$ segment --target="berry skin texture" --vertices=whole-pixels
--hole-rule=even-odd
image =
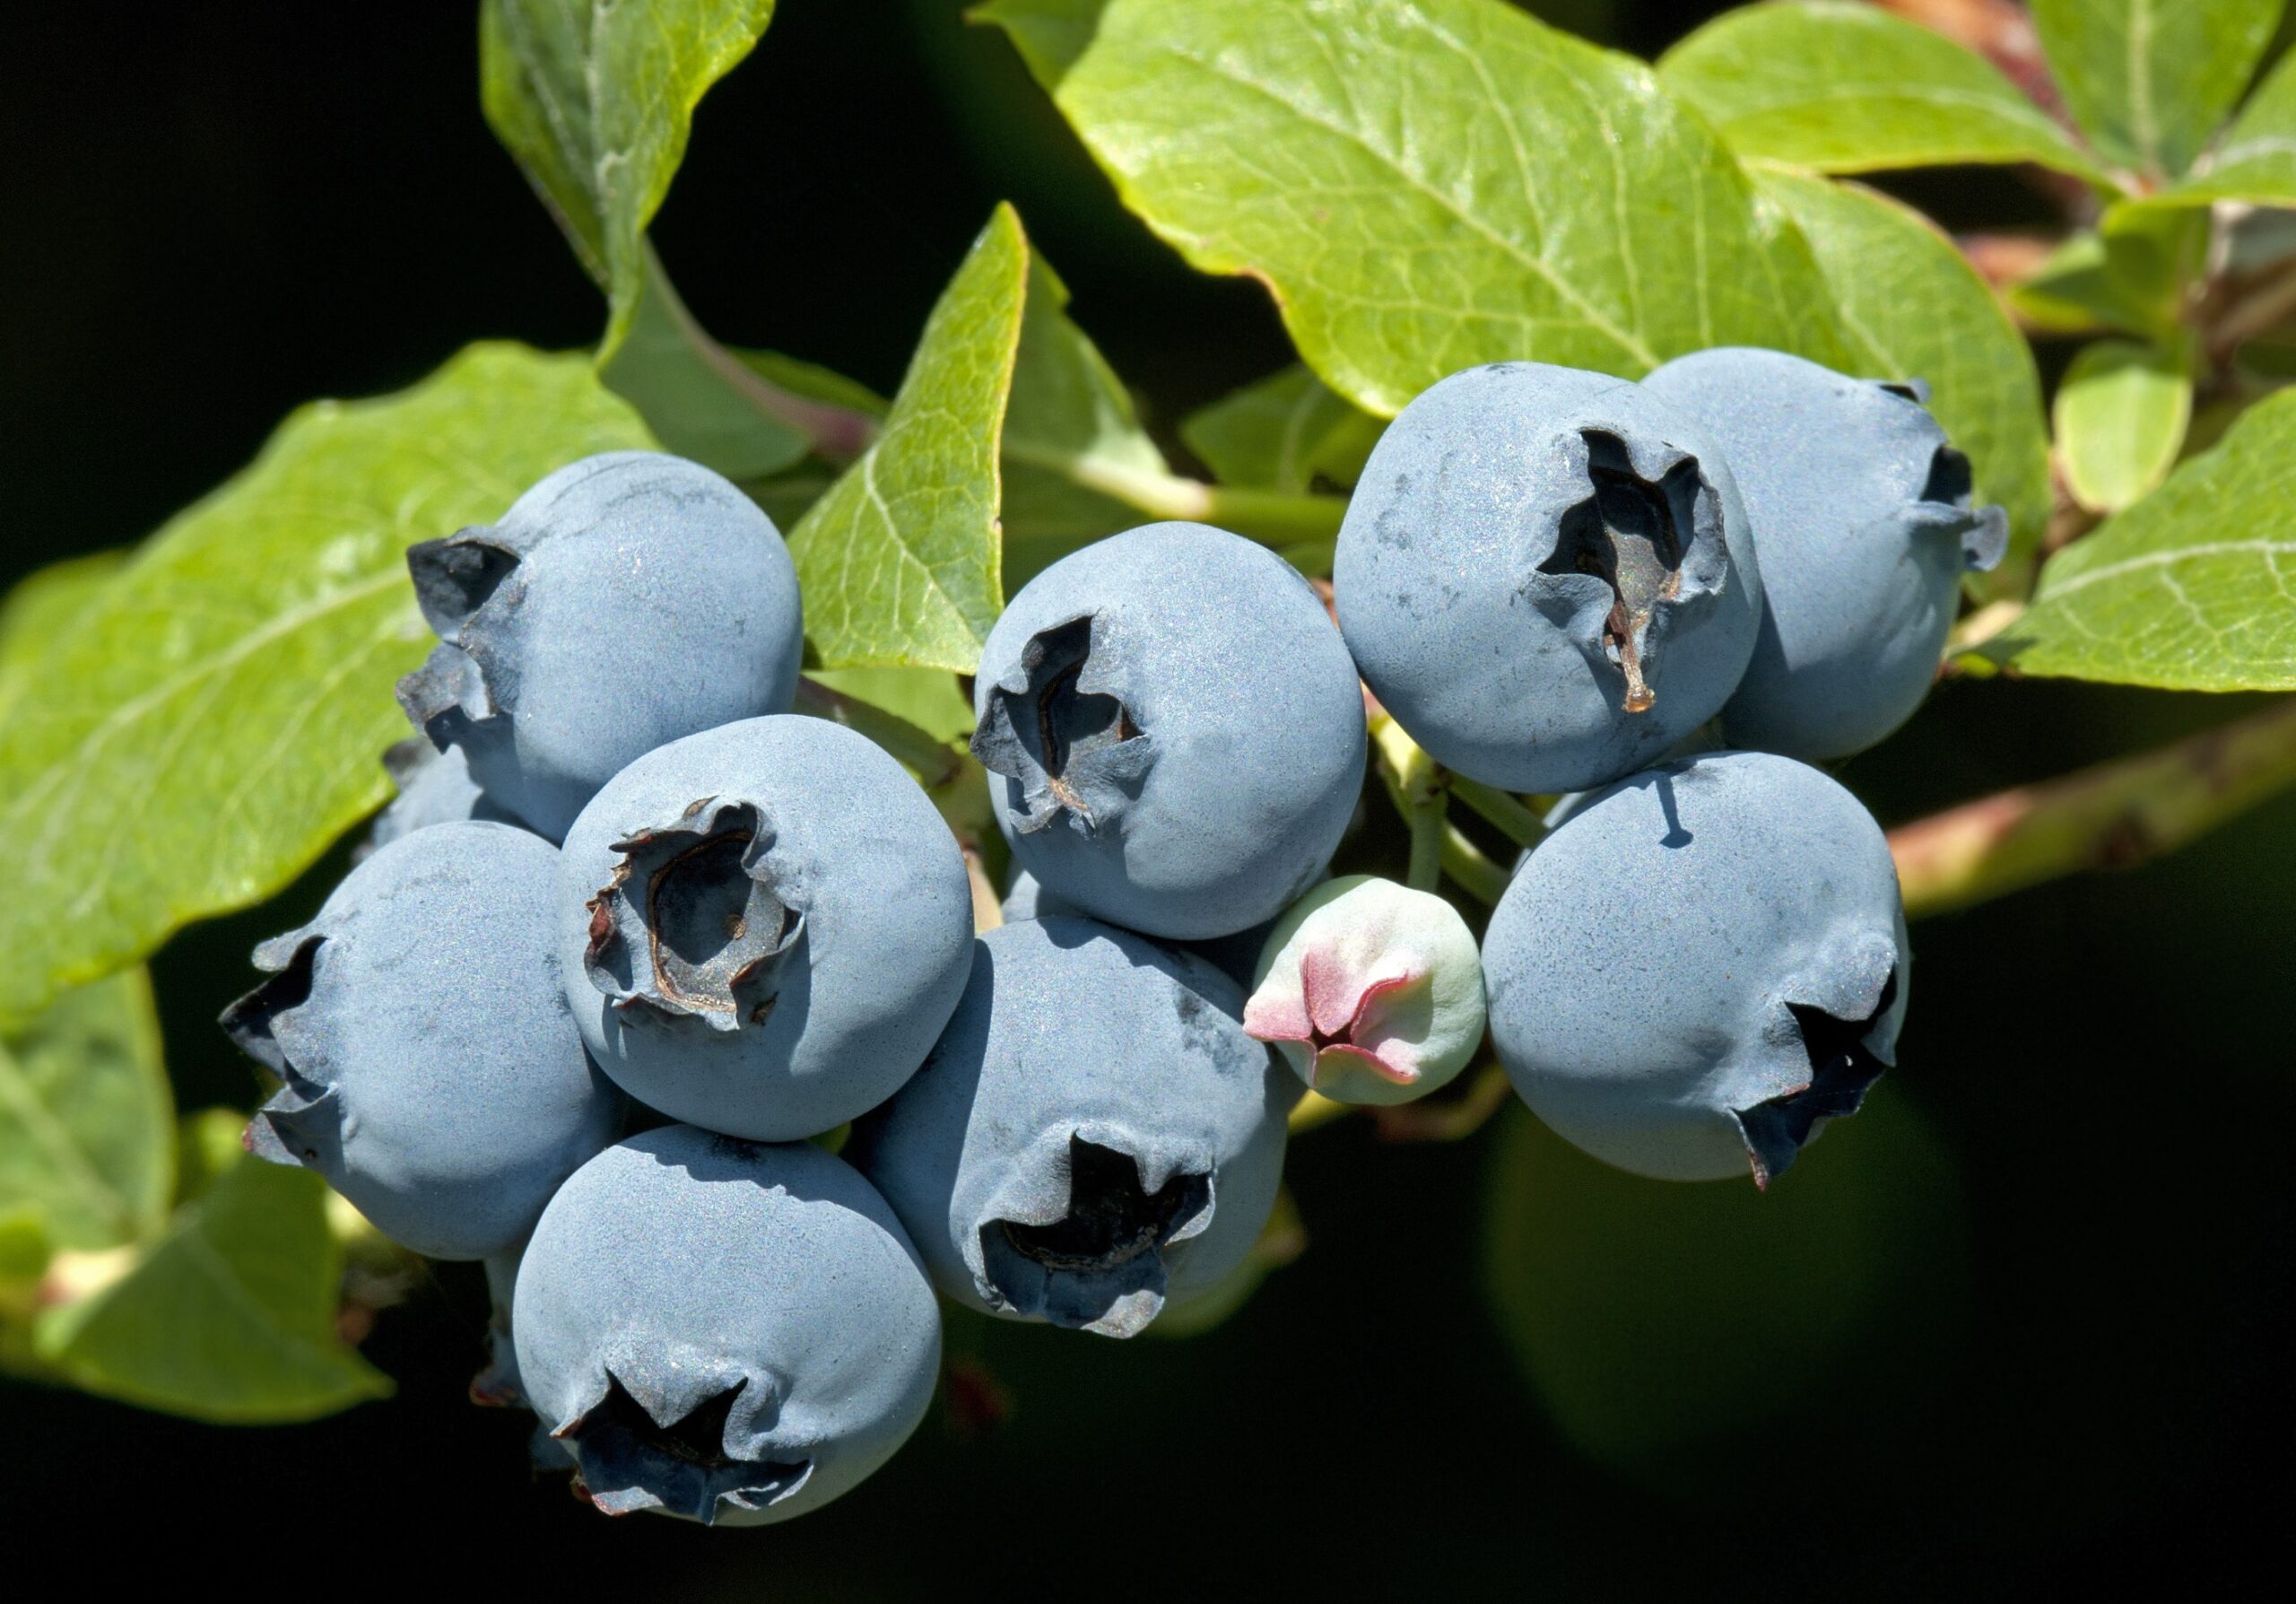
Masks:
[[[1169,943],[1206,960],[1241,987],[1250,988],[1265,940],[1278,920],[1273,918],[1233,934],[1194,942]],[[1079,909],[1045,890],[1024,869],[1015,874],[999,909],[1004,921],[1013,922],[1051,916],[1089,917]]]
[[[776,714],[694,735],[648,754],[612,780],[578,819],[563,847],[557,926],[565,988],[582,1033],[601,1066],[633,1096],[678,1120],[753,1141],[796,1140],[831,1130],[891,1095],[924,1059],[965,986],[973,937],[970,884],[958,842],[924,793],[893,758],[856,732],[811,717]]]
[[[1278,920],[1270,934],[1243,1017],[1247,1033],[1271,1044],[1306,1085],[1335,1102],[1388,1106],[1413,1100],[1448,1084],[1472,1059],[1484,1034],[1485,1009],[1480,958],[1473,935],[1456,910],[1441,898],[1374,876],[1335,878],[1307,894]]]
[[[520,496],[500,520],[413,546],[407,559],[421,610],[440,639],[425,665],[399,683],[399,698],[412,722],[439,747],[462,747],[472,776],[499,803],[555,841],[595,792],[626,764],[667,741],[741,719],[787,710],[795,693],[804,633],[795,566],[770,520],[730,483],[701,466],[664,454],[623,450],[591,457],[553,472]]]
[[[674,1124],[631,1138],[604,1151],[569,1180],[544,1214],[518,1268],[515,1296],[517,1375],[544,1429],[575,1460],[578,1491],[611,1515],[653,1510],[710,1524],[772,1524],[818,1507],[857,1485],[895,1451],[922,1419],[933,1392],[941,1347],[938,1309],[914,1250],[883,1199],[845,1162],[812,1145],[759,1146]]]
[[[856,1127],[850,1153],[906,1223],[944,1296],[982,1312],[1127,1338],[1146,1326],[1165,1304],[1210,1286],[1248,1256],[1275,1201],[1296,1080],[1241,1030],[1241,990],[1205,961],[1091,920],[1054,916],[1002,926],[979,937],[963,999],[926,1064],[896,1097]]]
[[[1744,669],[1760,628],[1761,590],[1752,538],[1728,466],[1709,433],[1629,380],[1535,362],[1505,362],[1466,370],[1443,379],[1407,405],[1374,448],[1343,524],[1333,566],[1337,618],[1366,684],[1417,742],[1439,762],[1473,779],[1514,790],[1555,792],[1598,786],[1652,762],[1720,710]]]
[[[477,819],[524,827],[520,820],[485,794],[470,775],[465,754],[457,746],[439,752],[420,737],[395,744],[385,755],[384,764],[398,791],[395,798],[376,815],[366,840],[356,851],[360,859],[412,832],[444,822]]]
[[[1823,773],[1767,753],[1727,752],[1691,758],[1635,775],[1593,796],[1534,851],[1507,888],[1484,934],[1483,960],[1492,1039],[1514,1086],[1535,1114],[1565,1138],[1608,1163],[1656,1179],[1708,1180],[1747,1172],[1765,1188],[1831,1118],[1852,1113],[1893,1054],[1907,1001],[1909,954],[1893,865],[1883,833],[1856,798]]]
[[[1798,357],[1761,349],[1718,348],[1670,361],[1641,382],[1668,405],[1700,422],[1728,455],[1761,555],[1767,610],[1751,665],[1721,715],[1728,743],[1818,762],[1848,755],[1878,743],[1910,717],[1930,688],[1956,608],[1964,571],[1995,567],[2006,549],[2006,515],[1997,507],[1972,510],[1970,466],[1925,407],[1926,386],[1853,379]]]
[[[1354,667],[1315,593],[1292,567],[1265,548],[1203,524],[1159,523],[1117,535],[1063,558],[1023,586],[989,634],[977,676],[974,753],[988,770],[996,816],[1020,865],[1057,897],[1095,918],[1163,938],[1191,940],[1230,935],[1273,917],[1319,876],[1344,833],[1361,791],[1366,745],[1364,712]]]
[[[244,1142],[257,1156],[316,1170],[387,1235],[429,1258],[473,1260],[516,1248],[561,1181],[621,1131],[624,1101],[587,1056],[560,984],[553,943],[559,877],[558,851],[532,833],[505,824],[471,821],[438,824],[390,842],[352,870],[309,925],[262,944],[254,961],[272,977],[227,1009],[222,1024],[240,1047],[284,1082],[249,1123]]]

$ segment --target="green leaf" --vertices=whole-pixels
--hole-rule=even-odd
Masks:
[[[172,1197],[175,1171],[173,1107],[148,978],[140,966],[69,991],[23,1026],[0,1032],[0,1211],[27,1204],[39,1207],[48,1240],[59,1249],[104,1250],[147,1238],[162,1228]]]
[[[1385,424],[1332,391],[1304,365],[1296,364],[1245,387],[1187,416],[1178,426],[1183,442],[1224,483],[1296,494],[1309,492],[1321,480],[1340,486],[1352,485]]]
[[[2205,270],[2211,230],[2207,213],[2180,206],[2123,203],[2108,208],[2097,231],[2076,232],[2049,256],[2040,267],[2010,292],[2011,302],[2039,327],[2049,332],[2079,334],[2109,327],[2159,339],[2172,338],[2182,327],[2190,287]]]
[[[762,478],[796,464],[813,449],[814,430],[800,424],[804,413],[821,410],[783,392],[700,327],[677,295],[650,246],[641,244],[642,285],[621,338],[602,352],[599,372],[609,388],[636,406],[665,449],[698,461],[733,479]]]
[[[2109,328],[2135,328],[2139,315],[2125,305],[2105,272],[2106,248],[2100,234],[2084,229],[2065,238],[2027,276],[2005,287],[2005,299],[2016,313],[2039,334],[2063,336],[2092,334]]]
[[[188,1203],[204,1195],[236,1167],[246,1152],[242,1139],[250,1121],[248,1113],[232,1107],[209,1107],[181,1116],[176,1132],[177,1172],[177,1203]]]
[[[45,1211],[35,1203],[0,1204],[0,1317],[24,1315],[37,1306],[39,1284],[52,1258],[55,1247],[47,1233]],[[0,1338],[0,1364],[8,1359],[6,1338]]]
[[[1874,1387],[1874,1376],[1930,1373],[1956,1353],[1968,1312],[1968,1232],[1953,1161],[1938,1137],[1885,1079],[1856,1117],[1836,1120],[1767,1194],[1745,1180],[1697,1185],[1648,1181],[1609,1167],[1570,1146],[1518,1108],[1502,1129],[1487,1195],[1483,1261],[1485,1292],[1526,1382],[1566,1440],[1608,1469],[1646,1473],[1680,1463],[1686,1449],[1727,1453],[1755,1438],[1768,1457],[1831,1416],[1919,1407],[1920,1389]]]
[[[772,18],[773,0],[649,0],[644,4],[609,4],[592,0],[486,0],[481,13],[481,88],[486,118],[556,216],[587,270],[609,293],[613,313],[606,349],[618,344],[637,306],[646,273],[641,240],[683,156],[694,109],[709,88],[748,55]]]
[[[126,561],[126,552],[109,551],[59,561],[24,578],[0,602],[0,725],[4,723],[16,699],[37,689],[39,666]]]
[[[809,677],[838,693],[894,715],[943,744],[969,736],[974,725],[973,709],[952,674],[944,669],[866,667],[814,671]]]
[[[998,449],[1021,333],[1029,274],[1029,248],[1014,212],[1001,205],[933,310],[880,437],[798,522],[788,539],[804,592],[808,638],[822,667],[924,667],[972,672],[980,645],[1002,606],[998,530]]]
[[[817,450],[841,463],[858,454],[874,432],[868,415],[779,379],[714,340],[687,309],[645,234],[681,162],[698,100],[752,50],[773,15],[772,0],[650,0],[647,5],[591,4],[589,0],[488,0],[481,14],[482,92],[488,118],[561,223],[578,253],[608,294],[611,312],[597,359],[606,384],[637,406],[665,447],[737,479],[761,478],[787,469]]]
[[[1709,116],[1733,150],[1748,160],[1832,173],[1968,163],[2036,162],[2098,183],[2110,182],[2098,166],[2049,117],[1990,62],[1942,35],[1870,4],[1811,0],[1807,3],[1756,4],[1727,12],[1677,44],[1657,64],[1662,83]]]
[[[62,989],[135,962],[187,920],[256,902],[282,887],[390,792],[378,755],[406,728],[391,694],[395,678],[421,662],[429,643],[403,564],[407,545],[495,517],[544,473],[591,452],[651,443],[632,413],[598,386],[587,362],[491,344],[470,348],[416,388],[375,402],[314,404],[288,419],[250,468],[165,527],[37,663],[38,684],[0,723],[0,828],[15,853],[12,894],[0,908],[0,1018],[28,1016]]]
[[[2044,568],[2035,606],[1985,647],[1985,656],[2022,673],[2201,691],[2296,690],[2296,390],[2282,390],[2254,405],[2212,449],[2179,464],[2160,488],[2058,554]]]
[[[2066,483],[2078,501],[2092,511],[2118,513],[2161,484],[2178,458],[2191,418],[2194,383],[2183,352],[2109,339],[2087,345],[2077,353],[2060,383],[2054,406],[2056,432]]]
[[[1109,0],[985,0],[966,12],[968,21],[995,23],[1005,31],[1033,76],[1051,90],[1091,44]]]
[[[890,410],[889,402],[865,385],[825,367],[773,351],[728,347],[736,361],[760,379],[790,394],[846,410],[881,423]]]
[[[2157,179],[2182,174],[2215,132],[2248,83],[2277,24],[2283,0],[2033,0],[2030,9],[2042,48],[2069,110],[2095,146],[2114,161]]]
[[[389,1382],[337,1339],[335,1328],[343,1259],[325,1220],[325,1184],[309,1172],[244,1159],[178,1214],[172,1230],[119,1277],[80,1300],[44,1312],[33,1332],[36,1356],[83,1390],[194,1418],[227,1425],[309,1420],[389,1392]]]
[[[1794,217],[1829,276],[1855,356],[1853,367],[1865,377],[1926,379],[1932,388],[1930,406],[1953,442],[1970,458],[1978,495],[2005,507],[2011,519],[2012,555],[1987,581],[1996,591],[2022,592],[2049,513],[2048,443],[2038,377],[2031,351],[1991,292],[1950,240],[1920,214],[1861,186],[1774,172],[1762,177],[1762,189]]]
[[[1002,445],[1004,582],[1009,594],[1059,557],[1084,544],[1144,521],[1135,502],[1121,498],[1126,488],[1168,479],[1170,466],[1139,423],[1128,392],[1091,341],[1065,312],[1069,292],[1040,257],[1032,263]]]
[[[2243,200],[2268,205],[2296,206],[2296,52],[2282,58],[2244,109],[2201,172],[2156,196],[2157,201],[2202,205],[2218,199]]]
[[[1761,344],[1828,357],[1838,350],[1825,287],[1797,234],[1761,213],[1744,172],[1701,121],[1672,103],[1643,65],[1571,39],[1495,0],[1108,0],[1093,23],[1090,0],[995,0],[978,13],[1006,26],[1130,207],[1200,269],[1265,280],[1303,356],[1333,388],[1366,410],[1389,416],[1438,378],[1477,362],[1526,357],[1636,376],[1674,353],[1718,344]]]

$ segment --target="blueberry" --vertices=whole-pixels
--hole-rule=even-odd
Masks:
[[[1642,382],[1669,405],[1698,420],[1728,455],[1761,555],[1767,608],[1752,661],[1721,716],[1728,741],[1815,762],[1847,755],[1879,742],[1909,718],[1932,684],[1966,570],[1993,568],[2006,547],[2006,517],[1999,508],[1971,509],[1970,467],[1922,404],[1927,393],[1920,384],[1855,380],[1801,358],[1767,350],[1728,348],[1700,352],[1665,364]]]
[[[884,1107],[857,1126],[850,1153],[908,1225],[944,1295],[979,1311],[1128,1337],[1145,1326],[1164,1304],[1215,1283],[1250,1252],[1280,1187],[1286,1115],[1300,1087],[1240,1026],[1241,991],[1205,961],[1094,921],[1057,916],[1001,926],[978,939],[963,999],[925,1068]]]
[[[1480,1047],[1486,1020],[1483,981],[1475,939],[1458,912],[1440,897],[1371,876],[1333,879],[1304,897],[1274,923],[1243,1016],[1247,1033],[1271,1044],[1307,1086],[1338,1102],[1389,1106],[1423,1096],[1456,1078]]]
[[[523,1242],[488,1256],[483,1262],[490,1297],[490,1315],[487,1336],[487,1364],[473,1379],[469,1387],[470,1400],[483,1407],[524,1407],[526,1401],[517,1368],[514,1340],[515,1286],[525,1245]]]
[[[384,764],[398,792],[374,819],[365,841],[356,850],[360,858],[415,830],[447,822],[476,819],[522,826],[522,822],[486,794],[470,776],[466,756],[458,746],[440,752],[419,737],[396,743],[385,754]]]
[[[317,1170],[388,1236],[430,1258],[476,1260],[514,1246],[527,1233],[559,1182],[620,1131],[623,1100],[587,1056],[561,986],[554,946],[560,854],[544,840],[509,825],[472,821],[439,824],[390,842],[352,870],[309,924],[259,946],[254,962],[272,975],[222,1016],[225,1031],[284,1083],[248,1125],[246,1144],[257,1156]]]
[[[789,1140],[823,1133],[889,1097],[923,1060],[964,988],[973,936],[970,883],[958,842],[924,793],[895,760],[861,735],[816,718],[778,714],[734,724],[678,740],[639,759],[604,788],[575,823],[563,849],[559,925],[564,982],[583,1034],[601,1065],[632,1095],[678,1120],[752,1140]]]
[[[1278,915],[1231,935],[1171,944],[1204,958],[1240,986],[1250,988],[1266,939],[1282,916]],[[1088,917],[1081,910],[1042,888],[1034,876],[1022,870],[1015,872],[1001,907],[1004,920],[1013,922],[1053,916]]]
[[[931,1288],[909,1240],[882,1198],[845,1162],[812,1145],[757,1146],[675,1124],[631,1138],[603,1152],[570,1179],[544,1215],[518,1268],[515,1306],[517,1372],[533,1409],[576,1463],[577,1488],[608,1514],[655,1510],[713,1524],[766,1525],[815,1509],[858,1484],[900,1448],[926,1411],[937,1372],[941,1326]]]
[[[1020,865],[1064,901],[1098,919],[1159,937],[1188,940],[1228,935],[1273,917],[1319,875],[1345,829],[1361,789],[1366,739],[1361,691],[1344,645],[1312,590],[1292,566],[1261,546],[1204,525],[1162,522],[1112,536],[1065,557],[1031,580],[1013,599],[986,642],[976,683],[975,754],[989,771],[998,821]]]
[[[1628,380],[1535,362],[1507,362],[1467,370],[1443,379],[1410,403],[1380,438],[1344,518],[1333,568],[1338,620],[1362,676],[1381,702],[1434,759],[1473,779],[1517,790],[1555,792],[1600,785],[1655,760],[1718,710],[1743,673],[1759,630],[1761,598],[1752,544],[1728,466],[1701,429]]]
[[[439,747],[461,746],[477,783],[535,829],[559,840],[593,793],[626,764],[661,744],[735,719],[787,710],[794,695],[803,641],[795,566],[770,520],[730,483],[701,466],[662,454],[623,450],[587,458],[551,474],[521,496],[499,522],[414,545],[407,554],[418,602],[441,642],[398,690],[410,719]]]
[[[1632,776],[1593,796],[1534,851],[1506,889],[1484,936],[1483,961],[1492,1039],[1516,1089],[1544,1121],[1587,1152],[1632,1172],[1664,1179],[1700,1180],[1752,1171],[1758,1186],[1782,1173],[1828,1119],[1853,1112],[1893,1054],[1906,1004],[1909,955],[1894,868],[1883,833],[1855,798],[1828,777],[1789,758],[1727,751],[1690,758]]]

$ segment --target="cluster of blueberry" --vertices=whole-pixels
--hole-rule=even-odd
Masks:
[[[1907,994],[1904,924],[1882,833],[1814,762],[1870,745],[1912,711],[1937,660],[1961,567],[1998,556],[1998,513],[1970,511],[1968,474],[1909,386],[1866,384],[1769,352],[1711,351],[1638,383],[1521,362],[1454,375],[1407,407],[1373,452],[1336,548],[1335,612],[1269,550],[1200,524],[1135,528],[1065,557],[1022,588],[987,639],[975,681],[974,739],[1017,870],[999,925],[977,937],[968,867],[933,803],[893,758],[849,728],[791,713],[803,643],[796,573],[773,526],[735,487],[691,462],[631,451],[577,462],[527,491],[501,519],[411,550],[416,597],[440,641],[400,695],[422,736],[369,849],[311,923],[257,949],[267,978],[223,1022],[281,1083],[248,1130],[253,1152],[317,1170],[380,1229],[422,1254],[485,1261],[498,1304],[495,1356],[474,1393],[535,1410],[538,1451],[598,1506],[745,1525],[788,1518],[852,1487],[900,1445],[926,1409],[939,1363],[938,1295],[984,1312],[1126,1336],[1239,1274],[1277,1198],[1290,1111],[1307,1087],[1347,1103],[1395,1103],[1442,1086],[1491,1039],[1524,1098],[1563,1135],[1616,1164],[1658,1176],[1776,1175],[1827,1118],[1852,1111],[1892,1050]],[[1566,795],[1496,909],[1483,948],[1448,902],[1375,876],[1326,877],[1363,789],[1366,687],[1436,761],[1484,785]],[[1742,751],[1696,750],[1713,720]]]

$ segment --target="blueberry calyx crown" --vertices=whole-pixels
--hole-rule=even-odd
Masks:
[[[985,715],[970,745],[984,767],[1013,782],[1019,830],[1032,834],[1065,816],[1089,834],[1111,823],[1144,777],[1154,751],[1127,704],[1109,686],[1105,649],[1094,640],[1095,619],[1088,614],[1040,632],[1026,642],[1016,671],[994,685]]]
[[[1973,509],[1974,482],[1972,466],[1965,454],[1942,440],[1933,450],[1923,484],[1915,497],[1915,526],[1959,540],[1964,569],[1987,572],[1996,567],[2006,553],[2009,533],[2006,510],[1997,505]],[[1902,381],[1874,381],[1876,388],[1926,410],[1930,387],[1920,379]]]
[[[624,1016],[700,1022],[712,1029],[729,1032],[765,1024],[779,999],[805,928],[804,912],[782,897],[767,864],[775,834],[757,805],[712,797],[696,800],[669,826],[634,831],[610,848],[619,858],[611,881],[587,902],[590,919],[583,960],[593,982]]]
[[[477,726],[499,722],[509,716],[464,632],[491,600],[521,560],[517,553],[491,536],[495,531],[483,526],[465,528],[448,537],[418,543],[408,550],[406,558],[420,610],[439,639],[422,666],[398,681],[396,695],[408,718],[440,750],[469,740]]]
[[[1072,1133],[1066,1148],[1066,1199],[1057,1216],[1037,1222],[992,1216],[979,1229],[984,1289],[1005,1307],[1060,1324],[1118,1336],[1133,1336],[1161,1311],[1167,1287],[1163,1250],[1208,1224],[1213,1202],[1210,1174],[1176,1167],[1152,1185],[1135,1156]]]
[[[747,1511],[761,1510],[797,1489],[811,1473],[811,1460],[781,1461],[745,1460],[729,1450],[726,1440],[734,1408],[749,1383],[748,1376],[703,1398],[682,1414],[662,1422],[610,1368],[600,1400],[551,1435],[571,1444],[578,1467],[574,1490],[604,1512],[617,1515],[657,1506],[711,1525],[722,1502]]]
[[[1634,447],[1617,434],[1591,426],[1577,432],[1584,448],[1589,494],[1561,515],[1552,552],[1536,567],[1540,575],[1592,577],[1609,588],[1611,602],[1594,644],[1623,680],[1622,706],[1629,714],[1648,711],[1655,703],[1659,619],[1679,602],[1719,593],[1721,580],[1719,503],[1693,455],[1672,447],[1661,448],[1654,461],[1638,462]]]
[[[1867,1045],[1867,1039],[1895,1002],[1898,981],[1893,969],[1871,1012],[1862,1018],[1845,1020],[1815,1007],[1787,1003],[1811,1065],[1811,1079],[1797,1089],[1734,1112],[1745,1143],[1755,1184],[1762,1190],[1790,1166],[1820,1120],[1853,1115],[1886,1067]]]
[[[326,937],[300,932],[264,944],[257,961],[275,972],[223,1011],[220,1025],[240,1050],[280,1077],[280,1088],[257,1110],[242,1136],[242,1147],[254,1156],[282,1165],[313,1167],[325,1164],[326,1155],[339,1144],[342,1110],[334,1087],[310,1077],[294,1064],[274,1031],[280,1018],[309,1002],[315,981],[315,959]]]

